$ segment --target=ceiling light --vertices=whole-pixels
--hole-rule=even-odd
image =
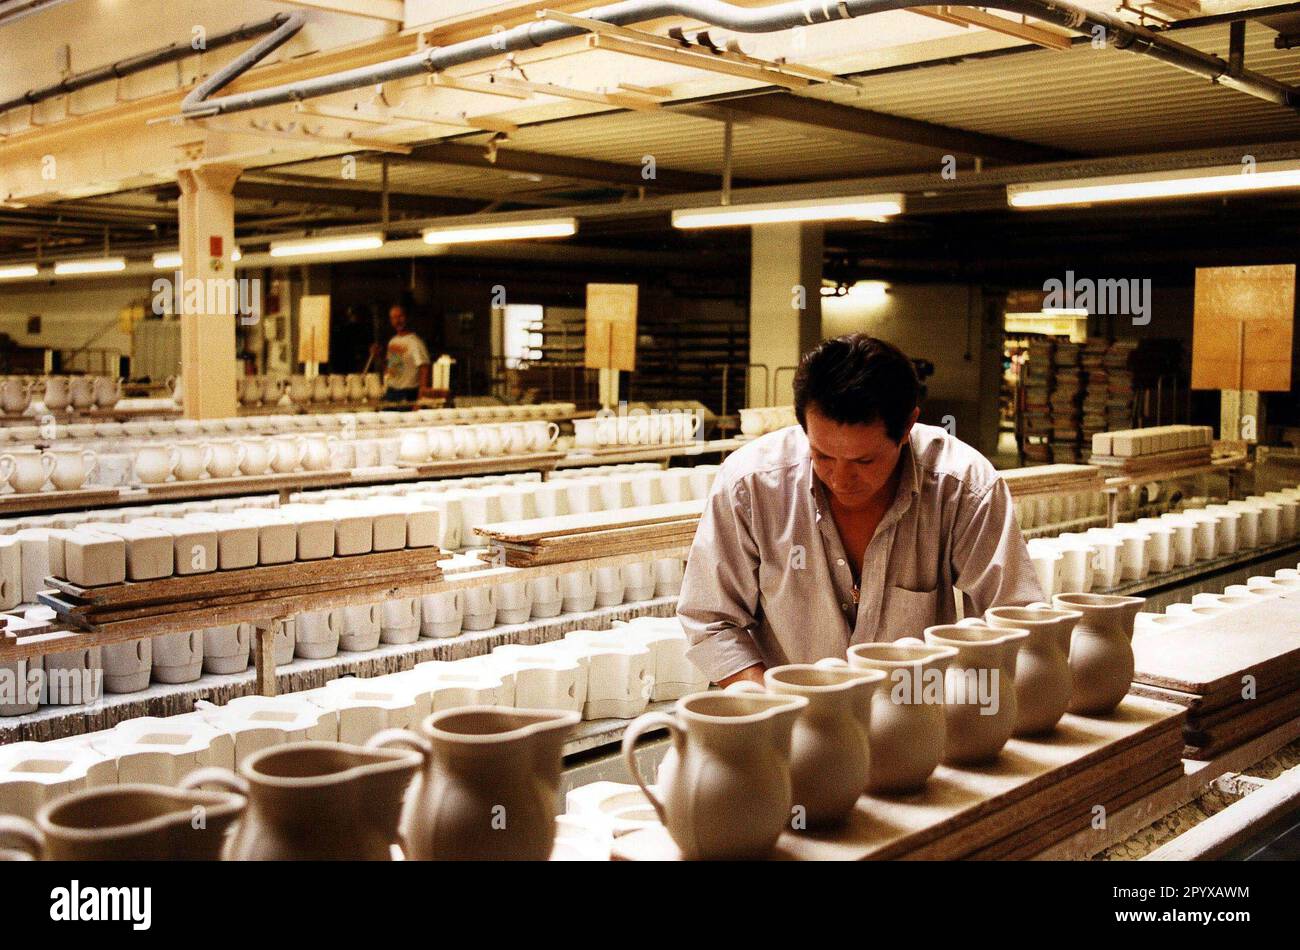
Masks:
[[[881,194],[794,202],[783,202],[684,209],[672,212],[672,225],[678,228],[695,228],[728,227],[780,223],[845,220],[878,220],[901,213],[903,209],[903,194]]]
[[[424,243],[438,245],[543,238],[555,238],[571,236],[577,232],[577,221],[573,218],[561,218],[526,222],[474,225],[459,227],[428,229],[422,232]]]
[[[1231,165],[1218,167],[1014,185],[1007,185],[1007,201],[1013,207],[1032,208],[1080,205],[1186,196],[1225,194],[1300,187],[1300,162],[1275,162],[1252,165]]]
[[[342,235],[296,241],[273,242],[270,246],[270,256],[277,257],[323,254],[342,252],[379,249],[384,243],[382,235],[376,233],[366,234]]]
[[[25,265],[0,266],[0,280],[29,278],[37,276],[38,272],[38,267],[32,263]]]
[[[182,255],[178,252],[167,252],[157,253],[153,255],[152,260],[153,266],[158,269],[174,269],[182,266]]]
[[[54,267],[54,274],[59,275],[77,275],[116,272],[124,270],[126,265],[124,258],[107,258],[83,260],[73,260],[57,262]]]

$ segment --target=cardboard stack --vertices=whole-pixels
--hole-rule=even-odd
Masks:
[[[1116,340],[1108,347],[1102,364],[1106,373],[1105,430],[1128,429],[1133,423],[1134,409],[1134,374],[1131,367],[1132,355],[1137,347],[1137,342],[1132,340]]]
[[[1051,460],[1049,443],[1052,433],[1052,410],[1050,400],[1052,388],[1054,340],[1035,340],[1030,342],[1023,375],[1025,395],[1023,424],[1025,438],[1023,448],[1026,459],[1045,463]]]
[[[1054,371],[1052,392],[1050,397],[1052,430],[1051,449],[1051,462],[1056,463],[1075,463],[1081,461],[1082,420],[1085,376],[1081,364],[1082,349],[1079,344],[1062,342],[1056,345],[1053,362]]]

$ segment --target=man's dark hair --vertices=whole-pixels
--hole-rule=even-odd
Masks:
[[[870,424],[881,420],[891,440],[899,442],[918,402],[920,385],[912,361],[892,344],[865,334],[857,333],[826,340],[802,357],[793,385],[796,416],[800,424],[806,427],[806,412],[809,405],[815,404],[822,415],[839,424]]]

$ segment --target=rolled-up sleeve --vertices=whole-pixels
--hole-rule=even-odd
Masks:
[[[1045,600],[1022,534],[1016,522],[1012,500],[1005,482],[998,478],[981,493],[965,490],[954,528],[951,556],[954,584],[966,595],[968,605],[978,616],[992,606],[1023,606],[1033,602]]]
[[[749,493],[742,482],[733,482],[717,478],[691,546],[678,604],[678,616],[690,640],[689,659],[715,683],[764,660],[752,636],[759,599],[759,552],[752,533],[752,508]]]

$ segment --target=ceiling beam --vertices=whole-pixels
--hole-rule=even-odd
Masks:
[[[460,143],[442,142],[415,148],[408,157],[391,157],[390,161],[415,161],[495,170],[505,173],[530,173],[588,182],[659,191],[707,191],[721,188],[721,178],[714,175],[656,167],[654,178],[644,178],[642,165],[631,165],[513,149],[497,148],[494,162],[489,162],[487,149],[483,146]]]
[[[887,140],[1004,162],[1027,164],[1075,157],[1072,153],[1011,139],[985,134],[787,93],[776,93],[715,100],[709,103],[666,107],[701,117],[742,121],[749,117],[803,126],[821,135],[844,140]]]
[[[234,187],[235,198],[293,204],[334,206],[370,210],[382,208],[382,194],[379,190],[281,183],[273,181],[257,181],[239,180]],[[415,213],[472,214],[482,209],[486,202],[463,199],[389,191],[389,210]]]

